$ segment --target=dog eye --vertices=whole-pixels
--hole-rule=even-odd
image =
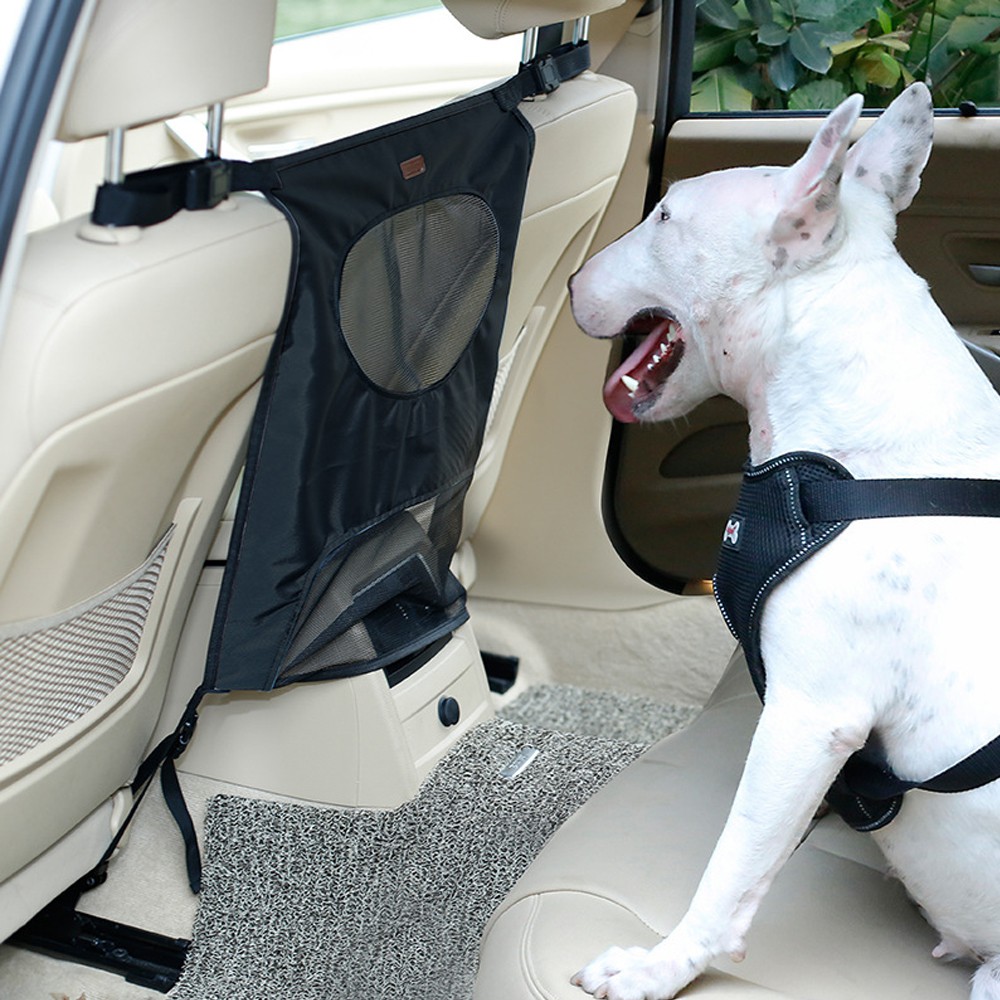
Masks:
[[[661,207],[659,213],[659,221],[664,222],[669,221],[671,214],[669,210],[665,207]]]

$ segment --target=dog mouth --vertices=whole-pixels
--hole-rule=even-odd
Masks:
[[[684,354],[685,344],[681,334],[681,328],[675,317],[664,309],[652,308],[639,311],[628,323],[620,335],[629,338],[643,338],[638,347],[633,350],[607,381],[604,388],[604,399],[606,407],[617,420],[627,423],[636,422],[653,405],[668,378],[677,368]]]

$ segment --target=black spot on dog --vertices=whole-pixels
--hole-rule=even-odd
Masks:
[[[788,257],[788,250],[784,247],[779,247],[772,261],[773,266],[776,270],[780,270],[786,264]]]
[[[894,200],[896,196],[896,187],[894,178],[883,172],[880,176],[880,180],[884,192],[890,200]]]
[[[801,217],[794,220],[793,225],[794,229],[799,229],[803,228],[806,224],[806,219]]]
[[[859,165],[856,170],[855,177],[861,178],[867,175],[868,171],[864,166]]]
[[[833,208],[836,200],[835,192],[825,191],[816,199],[815,206],[816,212],[826,212]]]
[[[811,239],[811,232],[807,231],[800,232],[800,240],[805,241]]]
[[[821,133],[820,137],[822,145],[827,148],[831,147],[835,140],[835,135],[830,131],[828,130]]]

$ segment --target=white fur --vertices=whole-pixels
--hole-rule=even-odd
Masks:
[[[914,197],[930,148],[933,116],[927,89],[919,83],[904,92],[850,151],[846,147],[861,101],[852,97],[831,114],[801,160],[791,167],[728,170],[677,183],[646,221],[586,264],[571,283],[574,314],[588,335],[615,336],[639,312],[654,306],[675,316],[686,348],[679,366],[635,415],[645,420],[672,419],[718,391],[739,400],[748,410],[754,463],[797,449],[828,453],[859,478],[945,476],[1000,478],[1000,401],[918,279],[894,249],[895,215]],[[649,951],[612,949],[581,970],[572,980],[596,996],[622,1000],[670,999],[721,954],[739,958],[758,903],[800,839],[829,785],[850,754],[876,731],[898,775],[921,780],[935,775],[1000,733],[1000,680],[993,635],[995,568],[1000,562],[1000,521],[949,517],[856,521],[774,590],[762,623],[762,649],[767,669],[767,698],[729,818],[686,916],[665,940]],[[935,956],[971,955],[985,961],[973,980],[972,1000],[1000,1000],[1000,789],[1000,782],[954,795],[910,792],[896,821],[874,834],[890,864],[943,937]]]

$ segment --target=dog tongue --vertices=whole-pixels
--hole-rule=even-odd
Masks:
[[[639,418],[636,411],[644,403],[656,395],[664,383],[680,362],[685,344],[678,334],[671,335],[672,320],[663,319],[652,330],[643,341],[614,372],[605,384],[603,395],[606,407],[617,420],[627,423],[636,422]]]

